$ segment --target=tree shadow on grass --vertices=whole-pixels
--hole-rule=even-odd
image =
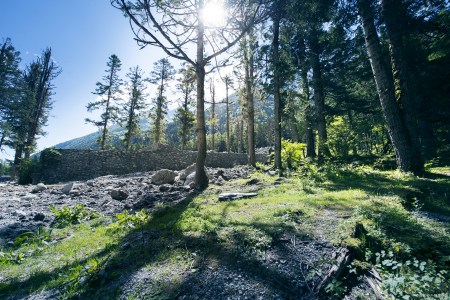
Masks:
[[[247,274],[253,283],[268,290],[274,295],[278,295],[285,299],[313,299],[315,294],[305,282],[297,279],[302,276],[299,269],[293,269],[289,272],[282,271],[259,259],[247,252],[229,245],[242,245],[243,240],[255,238],[246,236],[245,232],[236,235],[232,235],[229,241],[225,242],[218,237],[215,231],[208,231],[199,235],[180,229],[177,223],[183,218],[183,214],[188,210],[200,205],[192,202],[192,196],[175,206],[156,212],[147,224],[123,237],[120,244],[130,246],[120,248],[107,262],[100,273],[107,274],[107,278],[98,277],[93,279],[77,298],[84,299],[104,299],[125,298],[123,287],[134,280],[134,275],[142,270],[146,272],[146,267],[159,264],[166,251],[182,250],[189,249],[189,252],[202,257],[198,267],[199,271],[192,273],[187,270],[182,271],[182,276],[172,280],[168,275],[163,281],[165,286],[159,292],[157,287],[153,286],[154,291],[149,291],[149,282],[142,292],[144,295],[135,295],[139,298],[172,299],[184,294],[187,299],[198,297],[206,299],[219,299],[231,296],[219,292],[224,286],[224,280],[218,280],[218,273],[224,268],[235,274]],[[273,236],[281,232],[292,231],[292,228],[281,223],[271,225],[258,222],[227,224],[232,227],[239,226],[247,228],[255,228],[265,235]],[[208,261],[216,261],[218,271],[213,276],[208,266]],[[200,283],[204,286],[202,290],[192,288]],[[224,210],[228,210],[233,204],[225,205]],[[277,249],[283,248],[282,243],[277,243]],[[222,219],[227,216],[226,211],[221,213]],[[150,233],[158,232],[157,237]],[[229,293],[238,293],[237,289]],[[252,295],[253,291],[247,291]],[[222,224],[225,222],[217,221]]]
[[[359,189],[364,191],[371,196],[397,196],[403,201],[403,205],[408,209],[415,209],[420,208],[427,211],[450,216],[450,177],[445,175],[427,173],[424,178],[412,177],[404,179],[400,178],[389,177],[380,173],[375,173],[361,174],[351,171],[347,171],[337,176],[332,176],[335,174],[330,174],[326,177],[331,183],[326,185],[326,189],[332,191],[336,191],[352,189]]]

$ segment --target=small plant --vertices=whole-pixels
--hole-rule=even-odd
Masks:
[[[343,295],[347,292],[347,288],[342,281],[334,279],[325,287],[325,292],[328,294],[330,294],[335,297],[342,298]]]
[[[244,251],[256,254],[261,255],[272,247],[272,237],[260,230],[254,227],[249,226],[249,227],[238,226],[231,231],[231,237],[233,241],[236,245],[238,251]]]
[[[3,264],[7,264],[14,263],[19,264],[25,259],[25,255],[23,253],[10,250],[11,251],[7,252],[0,251],[0,263]]]
[[[51,241],[51,233],[52,231],[47,229],[44,227],[40,226],[35,232],[25,232],[19,235],[14,241],[14,246],[19,246],[26,243],[29,244],[34,243],[47,242]]]
[[[99,213],[89,209],[86,209],[83,205],[79,204],[71,207],[64,206],[59,210],[53,205],[50,206],[50,210],[56,217],[54,223],[56,227],[62,228],[69,225],[78,224],[82,221],[89,220],[100,217]]]
[[[113,231],[129,229],[133,229],[140,226],[144,225],[148,220],[149,216],[143,208],[141,211],[134,213],[136,214],[131,214],[126,210],[122,213],[120,213],[116,215],[117,221],[111,224],[110,226],[110,230]]]
[[[375,253],[376,259],[376,266],[383,278],[382,287],[387,295],[396,299],[449,299],[450,282],[447,270],[437,270],[435,266],[428,262],[418,260],[413,258],[404,262],[396,259],[392,251],[387,252],[383,250],[380,252]]]

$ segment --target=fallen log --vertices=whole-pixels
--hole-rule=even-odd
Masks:
[[[219,201],[235,200],[237,199],[250,198],[255,197],[258,195],[255,193],[221,193],[223,194],[219,194]]]

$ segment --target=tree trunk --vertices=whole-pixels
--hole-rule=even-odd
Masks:
[[[212,99],[211,106],[212,111],[211,112],[211,138],[212,136],[211,143],[211,150],[215,151],[215,127],[215,116],[216,118],[215,111],[215,105],[216,107],[215,98],[215,88],[214,83],[212,80],[210,83],[210,90]]]
[[[299,59],[299,66],[301,69],[300,73],[302,81],[302,90],[305,96],[306,104],[305,118],[306,128],[306,157],[315,158],[316,156],[314,138],[313,122],[311,104],[308,75],[308,69],[307,57],[305,51],[305,45],[304,40],[301,40],[299,47],[300,48]]]
[[[272,39],[273,57],[274,72],[273,76],[274,102],[274,167],[279,170],[279,175],[282,176],[283,174],[283,170],[281,158],[281,92],[281,87],[279,67],[279,39],[280,17],[278,10],[280,9],[274,8],[277,10],[274,12],[273,23],[273,41]]]
[[[255,148],[254,123],[254,95],[253,91],[254,77],[254,55],[251,43],[252,43],[251,34],[250,32],[248,35],[248,41],[244,50],[244,61],[245,75],[246,91],[247,113],[247,128],[248,150],[247,148],[248,156],[248,165],[256,167]]]
[[[112,95],[112,89],[114,69],[114,64],[111,68],[110,75],[109,85],[105,113],[104,125],[103,126],[101,142],[101,150],[105,150],[105,144],[107,131],[107,126],[109,118],[109,112],[110,108],[109,108]]]
[[[230,153],[230,117],[229,98],[229,83],[228,78],[225,79],[226,91],[226,99],[225,97],[226,103],[226,138],[227,152]]]
[[[205,125],[205,120],[204,105],[205,95],[204,91],[205,75],[204,48],[204,25],[201,19],[199,17],[197,28],[197,53],[196,70],[197,98],[197,110],[196,114],[197,118],[197,124],[196,128],[197,134],[197,150],[198,148],[196,164],[195,184],[198,189],[205,189],[208,185],[208,177],[205,171],[205,164],[207,153],[207,147]],[[203,10],[203,0],[199,0],[199,11]]]
[[[313,73],[312,76],[312,81],[314,93],[314,99],[316,111],[318,134],[318,153],[319,159],[330,155],[327,144],[327,136],[325,114],[325,101],[323,84],[322,79],[322,73],[319,55],[320,47],[317,38],[317,33],[314,29],[309,37],[310,47],[311,51],[310,52],[311,65]]]
[[[397,102],[401,104],[405,120],[405,124],[411,137],[411,141],[414,145],[415,156],[423,165],[422,146],[429,146],[433,143],[421,143],[421,140],[426,141],[420,137],[424,137],[423,133],[427,134],[431,133],[419,130],[419,123],[424,129],[419,112],[419,106],[422,100],[417,76],[411,61],[406,53],[404,38],[407,34],[405,26],[407,26],[406,21],[404,21],[406,8],[402,7],[402,3],[397,0],[381,1],[384,19],[386,26],[389,43],[389,48],[391,57],[392,71],[394,77],[395,89],[395,94],[397,98]],[[428,139],[433,139],[433,133]]]
[[[393,84],[383,59],[381,45],[375,27],[373,13],[369,0],[359,0],[358,5],[361,22],[364,32],[365,40],[370,62],[382,108],[383,114],[387,124],[388,132],[395,150],[398,168],[402,171],[411,172],[417,174],[423,172],[423,165],[420,160],[416,155],[417,151],[414,150],[414,145],[411,141],[409,134],[402,118],[402,113],[395,97]]]

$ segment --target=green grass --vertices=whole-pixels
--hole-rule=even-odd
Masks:
[[[129,224],[102,217],[51,231],[51,239],[56,243],[50,244],[36,238],[15,247],[1,250],[6,258],[0,260],[0,298],[47,290],[59,290],[61,298],[115,298],[122,292],[125,283],[139,272],[150,273],[152,278],[145,290],[135,286],[127,293],[130,299],[146,298],[155,299],[170,299],[176,296],[187,276],[196,272],[197,265],[202,261],[233,264],[236,259],[256,258],[272,247],[283,234],[289,233],[305,239],[325,238],[333,243],[359,248],[362,254],[361,261],[375,265],[375,254],[383,250],[392,251],[398,262],[414,258],[424,261],[437,270],[450,270],[450,254],[449,223],[437,221],[411,211],[427,211],[450,217],[450,168],[430,169],[427,178],[420,178],[391,171],[376,171],[368,167],[352,169],[332,166],[306,177],[293,174],[289,180],[279,185],[274,185],[275,178],[259,172],[253,174],[252,179],[258,179],[258,184],[248,185],[249,179],[241,179],[228,182],[223,186],[212,186],[200,194],[189,198],[175,206],[160,206],[157,211],[135,217],[127,216],[135,226],[125,227],[117,224]],[[257,198],[218,202],[219,192],[258,192]],[[354,225],[358,223],[363,224],[367,231],[363,241],[352,237]],[[253,261],[250,265],[257,266],[261,276],[270,273]],[[395,293],[395,289],[386,290]],[[139,294],[141,290],[148,294]]]

